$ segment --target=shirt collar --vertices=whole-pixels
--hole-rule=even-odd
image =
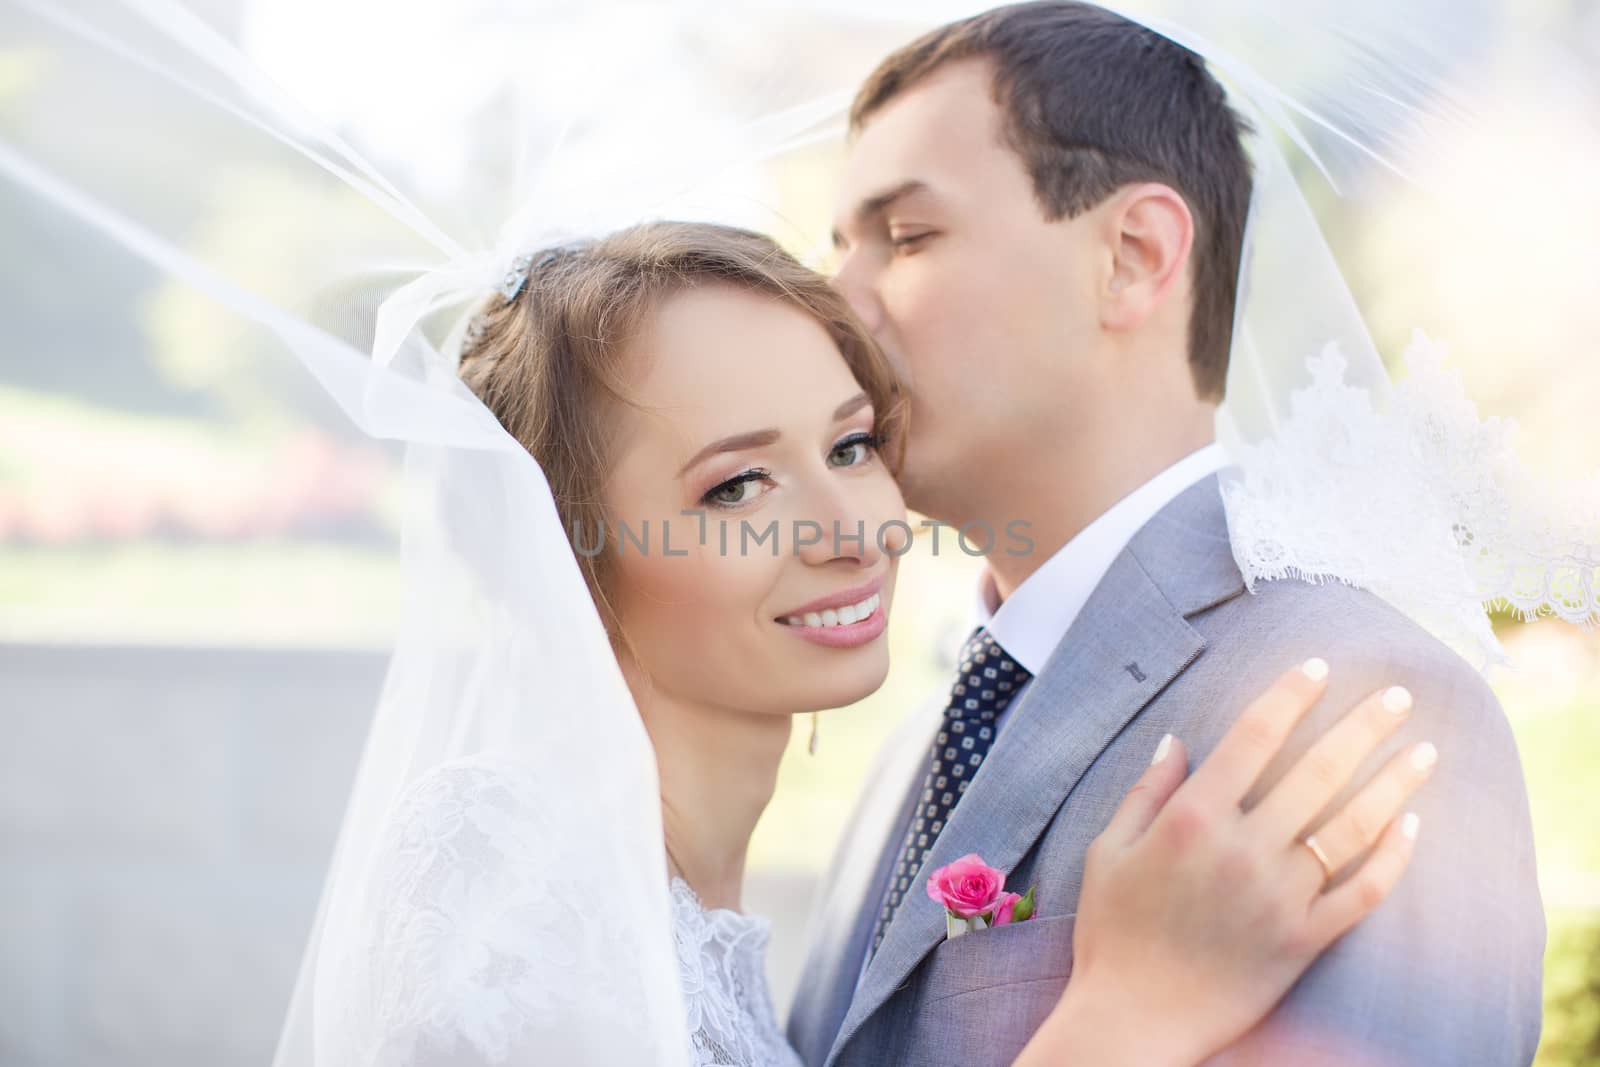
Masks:
[[[1104,512],[1025,579],[1003,603],[998,603],[992,573],[986,565],[980,574],[971,629],[981,625],[1028,672],[1037,676],[1110,566],[1138,530],[1183,491],[1231,462],[1224,447],[1212,442],[1164,469]]]

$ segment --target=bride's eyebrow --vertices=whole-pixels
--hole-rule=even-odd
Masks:
[[[699,463],[713,455],[770,445],[781,438],[781,432],[771,428],[732,435],[710,443],[694,455],[677,473],[681,477]],[[837,422],[847,418],[871,402],[869,395],[863,391],[853,396],[838,406],[833,413],[832,421]]]
[[[713,455],[759,447],[771,444],[780,438],[780,432],[774,428],[733,435],[708,444],[693,456],[678,472],[679,478],[701,462]]]
[[[834,410],[832,421],[837,422],[846,419],[862,408],[869,405],[871,401],[870,395],[863,391],[850,398]]]

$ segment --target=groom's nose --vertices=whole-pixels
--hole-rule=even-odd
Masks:
[[[863,268],[847,259],[833,279],[834,286],[845,298],[857,316],[874,337],[878,337],[886,318],[882,303],[874,284]]]

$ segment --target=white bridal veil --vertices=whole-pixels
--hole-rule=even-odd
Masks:
[[[175,277],[226,311],[238,334],[300,366],[359,433],[404,450],[396,552],[404,593],[385,676],[278,1049],[276,1064],[684,1063],[689,1045],[670,920],[654,758],[538,467],[454,375],[454,350],[472,311],[496,290],[517,254],[655,216],[712,219],[765,229],[798,249],[819,248],[819,220],[783,217],[779,182],[829,180],[815,149],[839,141],[850,93],[875,56],[807,53],[812,26],[842,19],[889,43],[977,8],[950,4],[307,4],[291,36],[265,16],[229,34],[177,0],[0,0],[7,53],[28,76],[0,83],[0,175],[7,193],[103,237],[93,262],[64,262],[37,248],[38,268],[78,294],[86,315],[113,278]],[[1239,563],[1251,581],[1288,576],[1366,584],[1486,663],[1499,653],[1484,610],[1494,600],[1587,623],[1599,616],[1594,495],[1541,495],[1512,455],[1504,426],[1481,421],[1426,337],[1407,354],[1408,377],[1392,385],[1300,187],[1339,188],[1373,167],[1404,174],[1433,138],[1470,119],[1451,90],[1483,29],[1474,5],[1225,3],[1127,5],[1127,13],[1206,56],[1253,124],[1258,184],[1222,434],[1242,464],[1226,495]],[[112,173],[86,162],[85,140],[111,136],[162,161]],[[212,239],[219,229],[255,235],[244,246]]]

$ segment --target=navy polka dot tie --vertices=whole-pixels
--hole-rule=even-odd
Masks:
[[[994,742],[997,718],[1030,675],[1001,648],[985,628],[979,627],[961,649],[959,671],[939,732],[930,751],[931,766],[898,859],[873,938],[872,949],[875,953],[898,906],[913,890],[913,881],[955,806]]]

